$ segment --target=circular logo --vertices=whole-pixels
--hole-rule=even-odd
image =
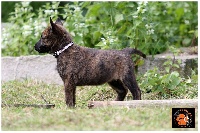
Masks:
[[[187,109],[180,109],[178,110],[174,113],[173,118],[174,124],[178,127],[191,127],[192,125],[192,114],[190,112],[189,113]]]

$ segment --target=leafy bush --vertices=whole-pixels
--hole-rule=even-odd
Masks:
[[[33,13],[29,2],[25,2],[17,3],[15,7],[15,12],[10,14],[9,22],[11,23],[8,28],[4,29],[2,33],[2,54],[5,55],[15,56],[33,54],[38,54],[34,51],[33,46],[39,38],[42,31],[48,24],[50,16],[56,19],[58,16],[65,20],[64,25],[74,37],[74,42],[80,45],[105,49],[121,49],[125,47],[133,47],[141,50],[147,54],[156,54],[164,51],[171,45],[178,47],[181,46],[188,46],[192,43],[193,45],[197,44],[195,40],[197,37],[197,2],[128,2],[80,2],[68,3],[61,7],[58,2],[48,3],[38,10],[38,13]]]
[[[15,12],[14,12],[10,14],[9,23],[6,28],[3,29],[2,34],[2,54],[8,56],[17,56],[22,55],[37,54],[33,47],[35,43],[39,40],[42,31],[48,25],[49,17],[53,15],[53,16],[57,16],[58,14],[57,10],[59,3],[53,2],[52,4],[48,3],[47,2],[45,6],[43,6],[44,9],[39,8],[37,16],[36,14],[32,12],[33,8],[30,6],[30,2],[22,2],[20,3],[16,3],[15,8]]]
[[[193,70],[191,77],[185,78],[181,77],[181,76],[178,71],[174,71],[173,68],[179,68],[181,61],[175,62],[175,56],[177,53],[175,52],[179,52],[174,48],[173,47],[169,48],[174,52],[174,59],[170,58],[162,65],[166,68],[163,71],[159,70],[158,67],[153,68],[155,69],[149,70],[143,75],[139,79],[140,83],[140,87],[142,88],[143,93],[149,93],[153,94],[149,96],[150,98],[151,100],[153,95],[158,99],[178,98],[184,98],[188,99],[197,98],[198,94],[198,75]]]
[[[169,98],[176,99],[190,99],[197,98],[198,96],[198,84],[197,79],[198,81],[198,77],[194,72],[191,78],[189,76],[188,79],[184,78],[181,77],[177,71],[175,71],[171,73],[166,74],[162,74],[158,69],[156,66],[156,68],[152,70],[148,70],[140,79],[142,82],[141,81],[140,86],[141,88],[143,93],[147,93],[149,95],[144,99],[171,99]]]

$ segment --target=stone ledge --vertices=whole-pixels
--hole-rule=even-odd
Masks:
[[[180,60],[181,60],[180,68],[172,69],[178,71],[181,75],[182,76],[186,77],[191,76],[192,70],[198,70],[198,56],[197,54],[195,55],[180,55],[175,57],[175,61]],[[157,66],[160,69],[158,70],[163,70],[165,69],[163,65],[163,63],[167,61],[168,60],[169,60],[168,58],[174,59],[173,54],[158,54],[153,57],[151,56],[147,56],[147,59],[146,57],[144,65],[140,66],[139,68],[138,66],[138,72],[143,74],[143,72],[144,74],[147,70],[152,69]]]
[[[62,85],[63,83],[56,69],[56,59],[51,55],[41,55],[43,56],[37,55],[33,55],[29,56],[11,57],[2,57],[1,60],[1,69],[2,75],[1,80],[4,81],[17,80],[29,78],[30,79],[36,79],[40,81],[42,81],[49,84],[58,84]],[[198,55],[193,55],[191,56],[184,56],[176,57],[176,59],[181,59],[181,66],[178,71],[182,74],[182,75],[187,76],[191,74],[191,68],[193,69],[198,67]],[[138,70],[139,73],[145,73],[147,70],[152,69],[156,66],[157,66],[162,69],[163,67],[162,68],[163,63],[168,59],[162,55],[155,55],[153,59],[152,56],[148,56],[145,60],[145,61],[144,65],[139,67]]]
[[[37,55],[32,55],[30,56],[11,57],[3,57],[1,58],[2,64],[2,81],[6,81],[20,79],[25,79],[27,78],[40,80],[47,83],[52,84],[63,84],[61,79],[56,69],[56,59],[51,55],[45,55],[41,56]]]

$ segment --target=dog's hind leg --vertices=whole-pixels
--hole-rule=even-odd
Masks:
[[[125,89],[121,81],[119,80],[114,80],[110,82],[107,83],[117,92],[117,98],[114,100],[119,101],[123,101],[128,91],[129,90]]]
[[[125,76],[126,77],[122,80],[123,82],[123,84],[124,88],[129,89],[133,97],[133,100],[141,100],[141,92],[139,88],[135,78],[133,74],[129,73],[129,74]]]

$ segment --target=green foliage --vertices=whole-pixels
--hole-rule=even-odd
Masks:
[[[35,43],[39,40],[42,31],[48,25],[49,17],[57,16],[58,14],[57,10],[58,6],[59,3],[53,2],[52,4],[48,3],[41,8],[39,8],[38,14],[32,13],[33,9],[30,5],[30,2],[23,2],[19,3],[16,3],[15,8],[15,12],[10,13],[9,21],[10,23],[3,29],[2,34],[2,53],[3,55],[12,56],[26,55],[33,54],[37,54],[33,47]],[[34,18],[37,16],[37,19]]]
[[[17,1],[1,1],[1,10],[2,8],[1,12],[2,10],[1,15],[2,13],[1,20],[3,22],[8,22],[8,20],[10,16],[11,15],[7,15],[10,14],[10,13],[15,11],[15,4],[18,3],[19,3],[20,5],[21,1],[15,2]],[[46,4],[45,0],[43,3],[42,1],[38,2],[34,1],[30,3],[30,5],[33,9],[32,12],[37,13],[37,10],[42,7],[42,6]]]
[[[9,16],[8,13],[15,11],[14,10],[14,4],[15,6],[16,2],[10,2],[6,1],[8,2],[2,1],[1,2],[1,12],[2,10],[1,15],[1,20],[2,22],[6,22]]]
[[[65,105],[61,108],[48,109],[28,108],[15,108],[3,107],[1,110],[2,117],[1,118],[1,127],[2,131],[88,131],[130,131],[159,130],[161,131],[166,130],[179,130],[175,128],[171,128],[171,115],[170,115],[171,108],[167,107],[153,107],[149,108],[149,107],[136,108],[114,107],[107,107],[92,109],[85,108],[66,109]],[[197,131],[197,128],[193,128],[189,131]],[[194,126],[198,127],[198,122],[196,121]],[[198,110],[195,114],[196,117],[198,117]]]
[[[163,52],[171,45],[176,47],[183,46],[190,46],[193,38],[197,38],[197,2],[130,2],[126,1],[120,2],[105,2],[69,2],[59,7],[59,2],[55,2],[47,3],[36,12],[32,12],[33,9],[29,2],[25,2],[17,3],[15,7],[15,12],[11,13],[9,21],[12,24],[2,32],[2,54],[5,55],[17,56],[21,55],[36,54],[33,48],[33,46],[38,39],[42,31],[49,22],[49,17],[51,16],[55,19],[59,16],[65,20],[64,25],[74,38],[74,42],[80,45],[105,49],[121,49],[125,47],[131,47],[139,49],[147,54],[154,54]]]
[[[149,96],[152,97],[152,95],[154,95],[159,99],[178,98],[196,98],[198,94],[197,88],[198,90],[198,75],[193,71],[192,70],[192,75],[191,77],[185,78],[181,77],[181,76],[178,71],[177,71],[172,70],[175,68],[179,68],[180,66],[181,61],[179,59],[176,63],[174,60],[175,60],[175,56],[174,55],[174,59],[168,58],[168,60],[163,63],[164,69],[163,71],[159,70],[158,67],[153,68],[155,69],[149,70],[141,77],[140,77],[139,81],[143,81],[140,84],[140,86],[143,92],[146,93],[151,93],[153,94]],[[176,55],[177,50],[172,47],[171,46],[172,51],[176,52],[173,54]]]

